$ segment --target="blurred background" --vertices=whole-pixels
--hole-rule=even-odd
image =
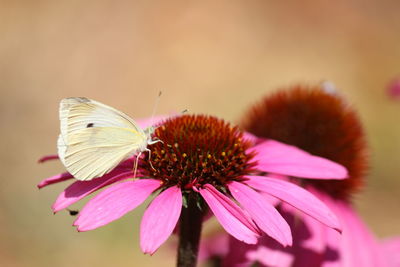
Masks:
[[[395,0],[365,0],[240,1],[56,1],[41,0],[37,1],[0,1],[0,118],[1,122],[0,237],[0,261],[2,266],[135,266],[174,266],[175,252],[164,245],[153,257],[141,254],[138,240],[140,219],[143,213],[143,207],[100,229],[80,234],[71,226],[74,219],[65,211],[53,216],[50,206],[68,182],[38,190],[35,185],[44,178],[63,171],[63,167],[57,162],[37,164],[38,157],[56,152],[56,139],[59,132],[58,107],[60,99],[70,96],[84,96],[100,101],[124,111],[134,118],[150,116],[158,91],[163,93],[157,113],[162,114],[188,109],[192,113],[208,113],[236,122],[245,110],[262,96],[277,89],[298,83],[315,84],[325,80],[332,81],[358,110],[365,125],[371,149],[371,169],[366,189],[355,197],[358,210],[378,237],[400,235],[400,216],[398,209],[400,202],[400,101],[394,101],[385,94],[389,82],[400,75],[400,2]]]

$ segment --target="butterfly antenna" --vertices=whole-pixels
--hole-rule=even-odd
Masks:
[[[161,94],[162,96],[162,91],[159,91],[159,93],[156,99],[154,107],[152,112],[151,121],[151,126],[153,125],[154,119],[155,114],[158,107],[158,105],[160,100]]]

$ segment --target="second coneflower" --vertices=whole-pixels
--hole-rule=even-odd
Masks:
[[[347,177],[347,170],[340,165],[320,157],[314,156],[295,147],[271,140],[255,140],[223,120],[211,116],[195,115],[183,115],[160,122],[153,136],[163,141],[148,147],[151,151],[151,161],[146,156],[140,159],[137,177],[133,180],[132,166],[134,159],[129,159],[118,166],[110,173],[90,181],[76,181],[62,192],[52,207],[55,212],[65,208],[86,196],[106,186],[111,185],[89,201],[80,212],[74,224],[79,231],[88,231],[107,224],[134,209],[153,193],[157,194],[145,212],[141,222],[140,241],[143,252],[153,254],[171,234],[179,222],[180,243],[179,247],[178,266],[192,266],[196,259],[198,243],[204,214],[209,209],[228,233],[237,239],[249,244],[255,244],[263,232],[285,246],[293,244],[289,225],[264,195],[269,194],[300,210],[319,221],[334,229],[341,229],[338,220],[322,202],[302,188],[288,182],[268,177],[267,173],[313,178],[336,179],[343,179]],[[60,175],[46,179],[38,185],[40,187],[73,178],[68,172]]]
[[[341,96],[330,87],[326,89],[322,86],[307,86],[297,85],[277,92],[267,96],[261,101],[252,107],[243,118],[241,125],[245,130],[257,136],[271,139],[295,146],[312,154],[329,159],[346,167],[349,173],[350,179],[330,181],[322,179],[304,180],[302,184],[311,184],[320,190],[338,198],[348,200],[352,193],[358,192],[364,183],[364,178],[367,168],[367,148],[362,125],[356,112]]]
[[[340,181],[314,180],[302,180],[301,185],[312,192],[335,212],[342,224],[343,230],[341,235],[301,214],[296,213],[290,206],[283,203],[279,206],[279,210],[292,228],[293,238],[293,247],[285,248],[267,236],[262,237],[257,245],[246,245],[229,238],[229,249],[227,254],[222,256],[225,266],[252,266],[256,262],[261,266],[300,267],[317,266],[344,266],[387,267],[398,266],[398,258],[396,252],[389,255],[388,251],[398,250],[399,239],[390,239],[383,247],[368,229],[351,204],[351,195],[359,190],[364,181],[367,163],[367,149],[361,122],[353,108],[348,105],[341,95],[322,86],[294,86],[267,96],[250,110],[245,117],[242,124],[246,130],[262,137],[275,139],[298,147],[316,155],[328,158],[345,166],[349,172],[349,179]],[[296,178],[292,182],[299,182]]]

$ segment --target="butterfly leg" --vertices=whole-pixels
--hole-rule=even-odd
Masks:
[[[151,167],[155,172],[156,170],[153,166],[151,162],[151,150],[147,148],[144,150],[147,151],[149,153],[149,157],[148,161]]]
[[[137,178],[136,177],[137,170],[138,166],[138,162],[140,157],[142,153],[143,152],[139,152],[137,156],[136,157],[134,167],[134,175],[133,179]]]
[[[148,142],[148,145],[151,145],[159,142],[164,143],[163,141],[157,138],[155,139],[154,139]]]

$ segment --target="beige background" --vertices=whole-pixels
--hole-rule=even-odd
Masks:
[[[57,112],[59,99],[69,96],[86,96],[106,103],[128,113],[134,118],[149,116],[158,91],[163,90],[158,114],[187,109],[191,112],[212,114],[236,122],[244,110],[263,95],[277,88],[300,82],[317,83],[323,80],[332,80],[358,109],[365,125],[372,150],[372,166],[366,191],[356,197],[359,211],[379,237],[400,234],[399,196],[400,192],[400,102],[391,101],[384,93],[390,80],[400,74],[400,3],[395,0],[372,1],[354,0],[325,1],[321,0],[289,1],[27,1],[0,1],[0,118],[1,122],[0,239],[0,262],[5,266],[173,266],[175,254],[165,246],[153,257],[142,255],[138,247],[139,224],[142,208],[103,228],[85,233],[77,233],[71,225],[73,220],[65,211],[53,216],[49,207],[67,183],[37,190],[35,185],[42,179],[63,170],[60,163],[36,164],[38,157],[57,151],[55,145],[59,125]]]

